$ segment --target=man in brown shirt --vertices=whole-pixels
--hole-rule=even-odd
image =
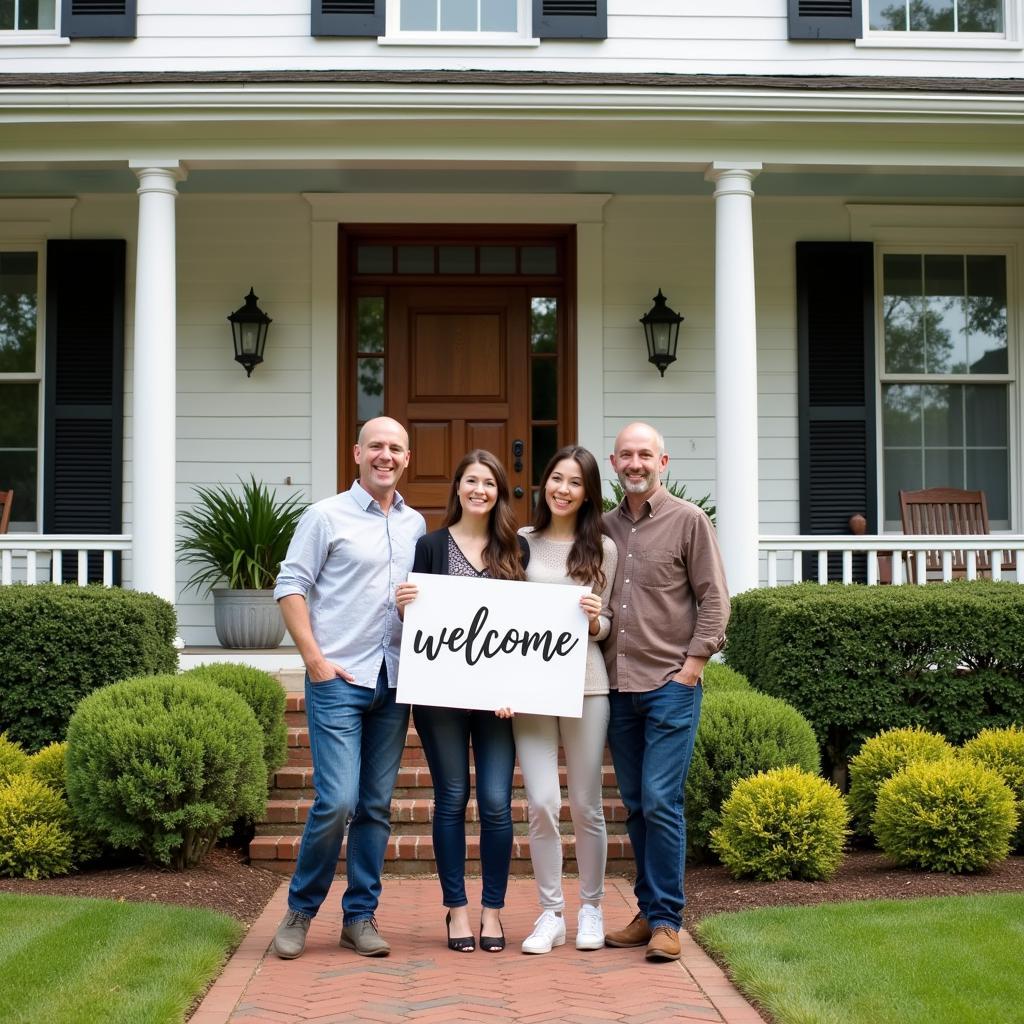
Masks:
[[[669,461],[660,432],[646,423],[631,423],[618,434],[611,463],[626,494],[620,506],[604,515],[604,529],[618,546],[619,560],[609,602],[614,613],[613,628],[604,648],[611,689],[608,738],[636,863],[635,892],[639,910],[629,926],[606,934],[606,944],[617,947],[647,945],[648,960],[678,960],[680,953],[678,933],[682,925],[685,842],[684,788],[694,745],[701,703],[701,675],[707,659],[723,647],[730,602],[715,532],[706,514],[692,503],[674,497],[662,486],[661,475]]]

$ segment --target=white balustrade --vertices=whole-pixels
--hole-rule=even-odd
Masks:
[[[90,552],[103,552],[103,586],[114,586],[114,553],[131,551],[131,535],[55,535],[20,533],[0,534],[0,585],[9,585],[16,582],[31,584],[42,582],[62,583],[65,553],[73,553],[77,559],[77,584],[84,587],[88,582],[88,561]],[[40,556],[44,565],[40,572]]]

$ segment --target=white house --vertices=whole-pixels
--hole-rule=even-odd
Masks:
[[[704,4],[636,0],[15,0],[0,8],[0,491],[14,487],[12,533],[0,541],[5,579],[53,572],[51,551],[85,546],[122,552],[120,580],[177,601],[181,634],[190,645],[214,642],[210,604],[180,589],[188,573],[174,561],[175,511],[189,506],[195,486],[256,475],[280,492],[319,498],[349,484],[351,444],[359,421],[383,409],[410,423],[414,460],[403,491],[426,512],[439,508],[451,466],[469,445],[489,446],[507,461],[524,516],[539,469],[558,443],[574,439],[603,455],[623,422],[649,418],[666,434],[673,477],[713,499],[733,590],[790,577],[792,559],[773,555],[772,536],[847,534],[850,514],[866,515],[869,535],[899,529],[898,489],[942,485],[984,489],[994,530],[1024,534],[1024,332],[1024,0],[725,0]],[[264,360],[248,378],[235,361],[226,319],[252,287],[272,322]],[[683,317],[677,360],[661,375],[648,361],[640,320],[660,288]]]

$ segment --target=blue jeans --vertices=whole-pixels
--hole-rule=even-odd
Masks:
[[[515,751],[511,720],[498,718],[493,711],[467,710],[416,706],[412,712],[430,769],[434,791],[433,844],[445,907],[467,906],[465,883],[465,816],[470,793],[469,746],[472,741],[480,825],[480,849],[483,907],[501,909],[504,905],[510,867],[512,843],[511,798]]]
[[[374,690],[337,679],[315,684],[306,676],[305,693],[316,796],[305,826],[296,868],[289,887],[288,908],[312,917],[317,913],[334,879],[345,830],[348,824],[347,873],[348,883],[342,902],[344,925],[374,916],[381,891],[381,876],[390,830],[390,800],[405,744],[408,724],[408,706],[395,703],[395,689],[389,689],[386,668],[382,664]]]
[[[635,892],[638,908],[651,926],[666,925],[678,931],[682,925],[686,839],[684,790],[695,741],[702,698],[702,686],[689,687],[672,680],[647,693],[610,693],[610,713],[608,740],[620,792],[627,814],[627,825],[636,864]]]

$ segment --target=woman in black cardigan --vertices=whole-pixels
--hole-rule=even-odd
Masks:
[[[415,706],[412,713],[430,769],[434,791],[433,844],[445,907],[449,949],[470,953],[475,947],[465,887],[465,817],[470,791],[469,750],[472,744],[480,825],[480,854],[483,883],[479,946],[489,952],[504,950],[505,940],[500,918],[507,887],[512,845],[511,797],[515,752],[510,710],[487,711]],[[494,454],[478,448],[466,454],[455,471],[443,527],[420,538],[416,545],[413,572],[523,580],[530,550],[516,531],[505,470]],[[396,600],[400,613],[416,597],[417,585],[407,582],[397,586]]]

